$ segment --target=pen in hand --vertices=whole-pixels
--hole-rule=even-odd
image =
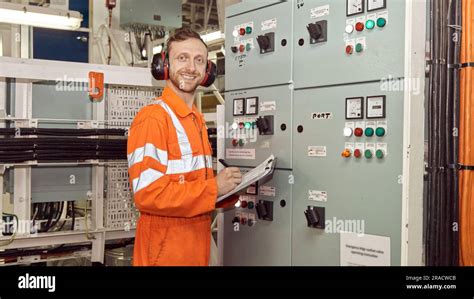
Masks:
[[[225,160],[223,159],[219,159],[218,161],[226,168],[230,167],[229,166]]]

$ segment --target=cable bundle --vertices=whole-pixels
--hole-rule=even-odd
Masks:
[[[127,143],[127,139],[98,139],[80,138],[58,137],[52,138],[20,138],[0,139],[0,163],[20,163],[28,161],[48,162],[49,161],[73,161],[96,160],[121,160],[127,158],[126,151]]]
[[[459,143],[457,131],[459,127],[459,63],[460,39],[454,39],[455,36],[460,36],[461,14],[461,0],[431,0],[431,58],[432,66],[430,74],[430,91],[428,103],[428,143],[429,147],[428,158],[428,180],[426,225],[427,229],[425,237],[426,253],[426,264],[430,266],[453,266],[458,265],[459,237],[457,226],[459,222],[459,198],[457,190],[458,180],[458,151]]]
[[[126,136],[126,130],[120,129],[62,129],[28,128],[17,128],[19,129],[11,128],[0,128],[0,135],[7,136],[30,136],[34,135],[39,136],[75,136],[79,137],[102,136]]]

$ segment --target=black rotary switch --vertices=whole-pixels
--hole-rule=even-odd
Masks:
[[[261,35],[257,37],[257,41],[261,50],[268,50],[270,46],[270,40],[269,36],[265,35]]]
[[[321,37],[323,33],[321,25],[319,24],[318,24],[311,23],[307,25],[307,28],[311,38],[311,41],[314,42],[321,38]]]

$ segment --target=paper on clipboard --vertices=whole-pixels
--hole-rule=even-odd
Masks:
[[[276,162],[276,158],[272,155],[262,163],[250,171],[243,175],[242,181],[235,189],[224,195],[218,197],[217,202],[224,200],[233,195],[248,187],[258,181],[262,181],[272,175],[275,167]]]

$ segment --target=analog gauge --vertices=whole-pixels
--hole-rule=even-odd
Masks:
[[[347,16],[350,16],[359,14],[364,13],[364,0],[347,0],[347,8],[346,13],[347,11]]]
[[[346,119],[363,119],[363,103],[364,99],[363,97],[360,97],[356,98],[347,98],[346,101]]]
[[[234,103],[233,114],[235,116],[241,116],[245,114],[245,99],[243,98],[239,98],[241,99],[234,99]]]
[[[367,0],[367,9],[368,11],[372,11],[386,8],[386,0]]]

